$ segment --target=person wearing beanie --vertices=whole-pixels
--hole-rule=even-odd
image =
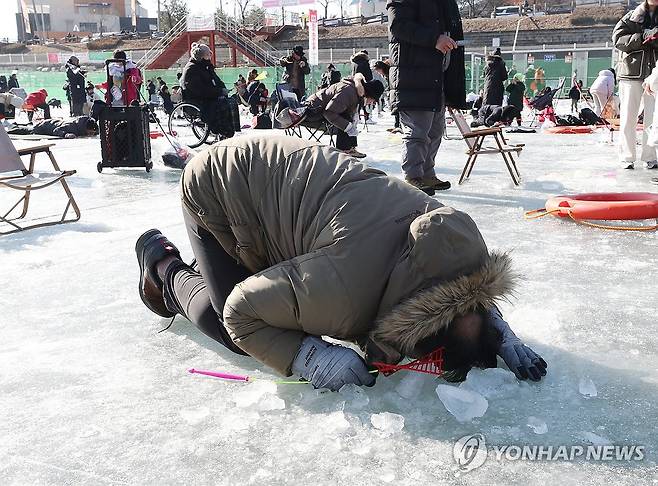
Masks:
[[[403,130],[402,169],[408,183],[428,194],[434,194],[434,190],[445,190],[450,188],[450,183],[436,178],[435,160],[440,147],[445,126],[445,108],[466,109],[465,67],[464,48],[457,43],[464,38],[459,8],[455,0],[435,1],[405,0],[392,0],[387,3],[388,17],[390,63],[389,90],[392,113],[399,113]]]
[[[324,119],[337,129],[336,138],[336,148],[353,157],[362,158],[367,156],[356,149],[358,142],[358,107],[364,103],[375,103],[384,92],[384,85],[379,81],[366,82],[362,74],[357,74],[353,77],[346,77],[337,83],[319,91],[309,97],[304,104],[307,108],[306,119],[310,121]]]
[[[303,47],[299,45],[294,47],[290,56],[285,56],[280,59],[280,64],[284,67],[286,71],[283,76],[283,82],[287,83],[291,86],[291,90],[295,93],[297,97],[300,101],[305,97],[306,93],[305,76],[310,74],[310,67],[304,53]]]
[[[212,133],[220,134],[222,137],[229,138],[233,136],[235,131],[231,118],[231,110],[228,99],[228,91],[224,83],[215,72],[215,66],[211,63],[212,53],[206,44],[192,43],[189,60],[183,69],[180,84],[184,101],[196,105],[200,109],[202,118],[210,127]]]
[[[405,357],[419,360],[442,348],[442,378],[453,382],[464,380],[471,367],[496,368],[498,355],[519,380],[540,381],[547,373],[547,363],[515,334],[496,305],[513,296],[518,279],[508,253],[488,248],[475,222],[465,213],[444,205],[400,180],[360,163],[327,146],[297,138],[268,134],[218,142],[188,161],[180,180],[183,216],[196,266],[185,264],[175,244],[155,228],[144,232],[134,245],[140,274],[138,292],[144,305],[155,314],[169,319],[179,314],[198,329],[236,355],[248,356],[285,376],[299,375],[315,387],[338,391],[343,385],[372,386],[378,377],[367,368],[374,363],[397,364]],[[346,341],[358,345],[360,352],[345,346]],[[345,342],[330,344],[322,336]]]
[[[66,73],[67,77],[71,108],[70,112],[72,116],[83,116],[83,109],[87,99],[86,91],[85,87],[86,83],[85,76],[85,72],[80,68],[79,59],[75,56],[71,56],[66,64]]]

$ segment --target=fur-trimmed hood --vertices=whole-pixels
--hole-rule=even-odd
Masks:
[[[513,291],[517,276],[512,270],[511,259],[508,254],[494,251],[489,252],[474,222],[464,213],[444,207],[419,216],[410,226],[410,247],[406,257],[400,261],[392,273],[376,320],[369,334],[369,339],[393,361],[409,354],[420,341],[447,328],[456,317],[481,309],[492,308],[498,301],[508,299]]]
[[[480,309],[489,309],[499,301],[508,298],[514,288],[515,276],[511,270],[511,259],[507,254],[492,252],[483,266],[471,274],[459,276],[453,280],[440,283],[423,290],[401,302],[388,313],[377,321],[370,335],[373,340],[388,343],[404,355],[412,351],[418,342],[447,328],[456,317]]]
[[[350,60],[354,63],[358,64],[363,63],[369,63],[370,58],[369,57],[365,52],[361,51],[352,56]]]

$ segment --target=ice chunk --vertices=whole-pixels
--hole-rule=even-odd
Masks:
[[[400,396],[404,398],[411,399],[416,397],[421,394],[422,390],[427,378],[422,373],[408,373],[398,384],[395,389]]]
[[[276,395],[276,384],[266,381],[254,381],[256,382],[244,385],[244,389],[234,395],[233,399],[238,407],[243,408],[249,407],[258,403],[265,394],[269,394]]]
[[[474,418],[483,416],[488,408],[488,402],[486,398],[476,392],[465,389],[447,385],[439,384],[436,388],[436,392],[439,398],[447,410],[461,423],[470,421]]]
[[[483,396],[488,399],[507,395],[519,392],[519,383],[514,375],[511,371],[500,368],[490,368],[484,369],[474,368],[469,371],[465,381],[459,385],[460,388],[475,392]]]
[[[612,445],[612,442],[608,439],[604,437],[591,432],[584,431],[579,435],[585,440],[591,443],[592,445],[597,446]]]
[[[262,411],[281,410],[287,408],[284,400],[277,396],[269,393],[267,393],[261,396],[257,404],[258,410]]]
[[[318,424],[322,430],[322,432],[328,433],[335,432],[339,432],[350,428],[350,425],[345,416],[343,411],[339,410],[326,414],[321,422]]]
[[[339,390],[339,394],[344,398],[347,404],[355,408],[362,408],[368,405],[370,401],[370,398],[362,388],[354,384],[346,384]]]
[[[401,431],[404,427],[405,420],[403,416],[393,413],[385,412],[371,415],[370,420],[372,424],[376,429],[392,434]]]
[[[529,416],[527,420],[527,426],[531,428],[535,434],[541,435],[546,433],[548,430],[547,424],[541,419],[533,416]]]
[[[596,397],[598,393],[597,394],[597,389],[593,381],[589,378],[582,377],[579,382],[579,392],[584,396],[589,398]]]

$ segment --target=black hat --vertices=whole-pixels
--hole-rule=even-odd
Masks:
[[[494,52],[493,56],[502,56],[501,50],[498,46]]]
[[[384,86],[382,82],[378,80],[373,80],[363,84],[366,97],[371,98],[375,100],[378,100],[384,92]]]
[[[299,45],[295,45],[293,49],[293,53],[300,55],[300,56],[304,54],[304,50],[303,46]]]

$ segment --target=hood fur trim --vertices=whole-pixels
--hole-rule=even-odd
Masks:
[[[513,292],[518,276],[512,270],[511,259],[507,253],[491,252],[483,266],[472,274],[460,276],[451,281],[443,282],[415,294],[394,307],[390,312],[376,321],[370,335],[371,339],[388,343],[404,354],[408,354],[422,339],[431,336],[448,327],[455,318],[481,308],[492,308],[499,300],[507,300]]]
[[[360,73],[356,73],[353,78],[355,87],[357,91],[358,96],[360,97],[364,97],[365,95],[365,89],[363,85],[366,81],[364,75]]]

